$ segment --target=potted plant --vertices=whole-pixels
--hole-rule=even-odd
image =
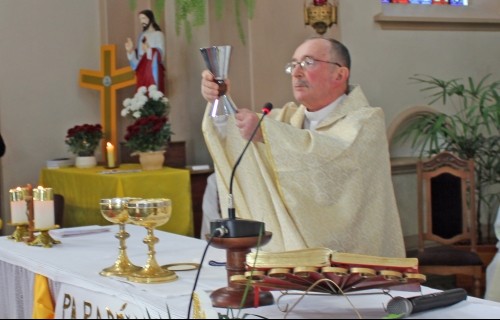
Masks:
[[[102,126],[99,124],[84,124],[82,125],[77,125],[69,129],[68,129],[65,142],[69,147],[69,151],[77,156],[75,166],[83,168],[96,166],[95,151],[100,142],[103,137]]]
[[[476,175],[478,243],[485,243],[494,237],[493,224],[500,198],[500,80],[488,82],[489,75],[484,76],[477,82],[469,76],[466,81],[459,79],[443,80],[427,75],[417,74],[409,78],[417,84],[424,86],[419,91],[429,92],[430,104],[441,101],[443,106],[449,104],[453,106],[455,113],[449,114],[442,112],[420,114],[397,134],[397,140],[411,140],[412,146],[420,149],[420,156],[429,156],[444,150],[453,152],[465,159],[474,159]],[[485,237],[480,223],[485,223],[487,227]],[[482,217],[483,213],[487,215]]]
[[[163,165],[166,148],[172,134],[171,127],[168,116],[170,109],[169,101],[155,85],[147,87],[139,87],[134,97],[125,99],[123,103],[124,108],[121,113],[124,117],[130,116],[136,121],[126,128],[125,145],[128,149],[133,151],[133,155],[139,155],[139,160],[144,170],[151,170],[160,169]],[[157,161],[152,165],[148,165],[151,161]]]
[[[164,152],[167,146],[168,138],[169,140],[171,134],[170,125],[166,116],[161,116],[151,115],[146,117],[140,118],[131,125],[127,127],[127,133],[125,136],[126,146],[135,152],[143,152],[160,151]]]

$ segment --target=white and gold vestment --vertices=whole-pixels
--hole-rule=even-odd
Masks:
[[[272,240],[262,249],[268,251],[284,251],[315,247],[327,247],[337,251],[392,257],[405,257],[401,226],[393,189],[384,115],[382,109],[370,106],[359,86],[354,86],[349,94],[314,130],[303,130],[305,107],[288,102],[283,108],[274,110],[262,121],[263,143],[252,143],[248,149],[236,171],[233,187],[234,203],[237,217],[265,222],[266,230],[273,232]],[[234,116],[228,119],[226,138],[219,137],[208,113],[210,104],[206,111],[202,126],[206,142],[214,162],[222,214],[227,217],[227,198],[232,168],[246,143],[234,123]]]

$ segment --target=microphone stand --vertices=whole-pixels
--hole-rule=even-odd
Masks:
[[[228,218],[215,220],[210,222],[211,228],[211,234],[206,236],[213,247],[226,250],[226,266],[228,286],[213,291],[210,295],[213,307],[228,308],[244,308],[270,305],[274,303],[273,295],[269,292],[255,291],[251,285],[240,281],[244,276],[246,269],[246,255],[250,252],[250,248],[267,244],[271,239],[273,233],[265,230],[263,222],[251,220],[237,219],[235,215],[235,210],[233,204],[232,188],[235,170],[241,160],[243,155],[257,132],[264,117],[272,108],[272,104],[266,103],[267,108],[263,108],[263,114],[232,170],[229,193]]]
[[[255,136],[265,116],[269,113],[272,108],[272,104],[267,102],[263,108],[263,113],[250,137],[232,169],[228,198],[228,219],[218,219],[210,222],[211,230],[211,234],[214,234],[214,230],[223,230],[223,237],[250,237],[257,236],[265,231],[265,226],[264,222],[244,219],[236,219],[235,210],[233,200],[233,183],[236,169],[240,163],[245,152]]]

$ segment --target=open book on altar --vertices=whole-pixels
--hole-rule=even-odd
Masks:
[[[306,249],[282,252],[268,252],[258,251],[247,254],[246,265],[247,271],[244,278],[235,276],[234,281],[244,281],[251,278],[253,286],[266,290],[294,290],[324,292],[336,294],[375,288],[415,291],[420,290],[420,286],[426,279],[425,275],[418,273],[418,258],[394,258],[337,252],[327,248],[310,248]]]

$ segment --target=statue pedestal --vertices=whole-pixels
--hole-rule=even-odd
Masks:
[[[271,305],[275,302],[271,292],[259,292],[258,296],[256,297],[254,288],[249,286],[245,301],[242,301],[246,288],[245,284],[235,282],[231,282],[231,277],[237,275],[244,275],[246,268],[246,256],[250,249],[258,246],[259,236],[254,237],[222,238],[214,237],[211,244],[213,247],[226,250],[226,265],[228,286],[213,291],[210,296],[214,307],[227,308],[234,308],[232,309]],[[261,246],[267,244],[270,240],[272,236],[272,232],[265,232],[260,241]]]

